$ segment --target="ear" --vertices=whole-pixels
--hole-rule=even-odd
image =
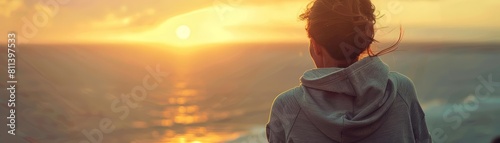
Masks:
[[[323,55],[323,51],[321,46],[315,42],[315,40],[311,38],[310,42],[311,44],[312,49],[315,55],[321,56]]]

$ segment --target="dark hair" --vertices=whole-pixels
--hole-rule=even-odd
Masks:
[[[309,38],[311,38],[318,44],[325,48],[333,59],[345,61],[357,61],[357,59],[361,53],[365,52],[370,56],[376,56],[393,51],[397,48],[397,44],[401,41],[402,34],[401,32],[397,43],[375,54],[370,50],[370,45],[376,40],[374,39],[376,18],[375,13],[375,8],[370,0],[315,0],[308,4],[306,11],[300,15],[300,20],[307,20],[306,29]]]

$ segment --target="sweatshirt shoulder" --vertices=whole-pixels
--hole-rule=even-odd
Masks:
[[[406,87],[410,86],[413,87],[413,82],[410,78],[405,75],[402,74],[398,72],[389,72],[389,77],[395,79],[399,86]]]
[[[404,98],[408,100],[415,100],[416,98],[416,93],[413,81],[411,79],[404,75],[400,73],[396,72],[390,72],[389,75],[390,79],[396,84],[398,94]]]
[[[289,102],[295,101],[295,97],[294,96],[298,94],[301,94],[302,91],[301,86],[298,86],[291,88],[279,94],[274,100],[273,106],[280,105],[288,105],[291,103]]]

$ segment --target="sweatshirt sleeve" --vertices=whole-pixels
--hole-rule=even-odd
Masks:
[[[266,133],[269,143],[283,143],[287,142],[288,135],[293,125],[298,113],[300,110],[300,106],[297,105],[297,102],[293,96],[295,94],[300,94],[301,87],[295,87],[282,93],[276,97],[274,101],[271,109],[269,121],[266,126]]]
[[[269,143],[284,143],[286,139],[285,130],[284,124],[280,118],[284,112],[282,101],[284,97],[286,92],[284,92],[276,97],[273,103],[271,108],[269,120],[266,126],[266,135]]]
[[[412,116],[412,122],[411,120],[414,135],[415,141],[418,143],[432,143],[432,140],[429,132],[427,128],[427,125],[425,119],[425,115],[418,101],[415,101],[415,103],[413,103],[413,112],[411,116]]]
[[[285,134],[284,129],[281,122],[278,117],[271,111],[271,115],[269,121],[266,126],[266,135],[269,143],[284,143],[285,141]]]
[[[422,115],[420,119],[415,122],[412,123],[414,127],[413,126],[414,132],[414,136],[417,143],[432,143],[432,140],[428,131],[427,126],[425,120],[425,116]]]
[[[411,115],[411,122],[413,130],[413,132],[416,143],[432,143],[432,140],[429,132],[427,128],[427,125],[425,119],[425,114],[421,107],[419,102],[417,96],[413,82],[407,77],[403,75],[399,74],[397,75],[401,78],[398,78],[401,86],[403,86],[402,89],[406,89],[406,91],[405,95],[409,95],[409,100]]]

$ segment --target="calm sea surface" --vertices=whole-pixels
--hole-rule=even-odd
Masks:
[[[299,78],[304,71],[313,67],[306,44],[256,44],[254,45],[241,45],[211,46],[196,48],[171,48],[163,46],[119,45],[21,45],[17,52],[17,76],[18,80],[16,104],[17,128],[15,137],[0,134],[0,140],[10,142],[68,143],[72,142],[137,143],[170,143],[255,142],[265,142],[265,126],[273,99],[281,92],[299,84]],[[426,113],[429,130],[437,142],[488,142],[494,137],[500,135],[500,46],[493,44],[425,44],[403,44],[398,51],[383,56],[383,60],[395,71],[401,72],[412,79],[417,89],[418,97]],[[0,115],[7,116],[8,108],[2,104],[7,102],[6,90],[2,90]],[[6,50],[1,50],[0,58],[6,60]],[[3,124],[0,128],[3,132],[8,130]],[[5,82],[0,82],[2,88],[7,86]],[[491,75],[491,81],[498,83],[487,84]],[[7,81],[6,76],[1,76],[2,81]],[[2,124],[7,121],[2,116]],[[7,71],[3,65],[1,71]]]

